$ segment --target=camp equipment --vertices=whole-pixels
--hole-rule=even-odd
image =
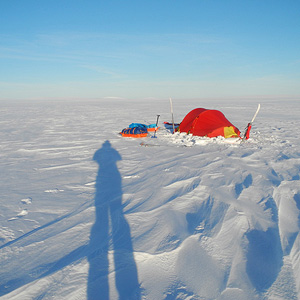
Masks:
[[[130,127],[123,129],[120,133],[123,137],[127,137],[140,138],[147,137],[148,133],[147,128],[139,127]]]

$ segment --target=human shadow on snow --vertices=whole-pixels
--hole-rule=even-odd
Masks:
[[[88,300],[103,299],[109,299],[109,292],[110,272],[113,268],[109,264],[109,254],[112,254],[114,263],[115,285],[119,295],[119,299],[140,299],[140,290],[137,269],[133,254],[133,248],[129,225],[124,215],[122,205],[122,182],[121,177],[116,163],[122,159],[120,155],[111,145],[109,141],[105,141],[99,150],[96,151],[93,158],[99,165],[98,175],[96,181],[95,206],[96,219],[90,234],[89,254],[88,256],[89,266],[87,296]]]
[[[133,255],[133,249],[129,225],[124,216],[122,208],[122,183],[120,174],[117,167],[117,162],[121,160],[121,156],[111,145],[109,141],[105,141],[99,150],[96,151],[93,158],[99,165],[98,174],[96,180],[95,207],[96,213],[96,219],[91,231],[89,244],[80,246],[64,256],[55,261],[38,265],[32,268],[18,273],[12,278],[0,278],[0,297],[35,280],[41,279],[54,273],[87,257],[89,262],[89,267],[87,293],[87,300],[109,299],[109,270],[114,268],[109,265],[109,261],[108,257],[109,253],[113,253],[114,261],[115,286],[119,295],[119,299],[130,299],[139,300],[141,297],[136,264]],[[61,217],[29,232],[20,237],[1,246],[0,249],[10,246],[44,230],[46,230],[74,215],[74,212],[61,216]],[[80,213],[84,208],[75,213]]]

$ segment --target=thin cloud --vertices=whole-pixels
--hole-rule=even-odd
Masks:
[[[81,65],[80,67],[97,72],[98,73],[104,75],[108,75],[114,78],[122,78],[123,76],[123,75],[114,71],[109,70],[100,66],[90,65]]]

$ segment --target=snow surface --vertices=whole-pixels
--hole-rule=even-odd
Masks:
[[[250,140],[243,143],[232,140],[200,138],[177,133],[173,135],[165,129],[162,122],[171,120],[168,100],[133,101],[118,99],[105,99],[99,101],[0,103],[0,178],[1,182],[0,213],[0,300],[53,299],[145,299],[149,300],[198,299],[230,300],[235,299],[300,299],[300,182],[299,101],[261,100],[261,109],[253,126]],[[255,113],[258,101],[233,101],[173,100],[175,122],[180,122],[191,109],[198,107],[218,109],[242,131]],[[140,139],[122,138],[118,133],[132,122],[155,123],[157,114],[161,115],[157,137]],[[139,146],[142,141],[148,146]]]

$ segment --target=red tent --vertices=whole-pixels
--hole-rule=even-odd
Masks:
[[[196,136],[200,136],[213,137],[222,136],[226,138],[235,137],[240,137],[240,133],[239,129],[229,122],[226,118],[223,113],[217,110],[212,110],[201,108],[196,108],[187,114],[183,120],[180,124],[179,129],[180,132],[185,132],[190,133]]]

